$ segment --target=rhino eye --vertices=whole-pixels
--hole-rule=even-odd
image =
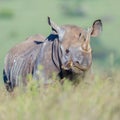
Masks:
[[[66,49],[66,53],[69,53],[69,49]]]
[[[80,38],[81,34],[81,32],[79,35]]]

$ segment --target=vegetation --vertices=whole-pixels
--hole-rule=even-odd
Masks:
[[[56,81],[53,85],[45,86],[47,87],[41,85],[38,89],[37,85],[39,84],[34,81],[30,81],[26,89],[26,92],[21,89],[16,89],[14,94],[10,95],[11,94],[6,93],[5,89],[1,87],[0,94],[1,95],[0,100],[0,119],[3,120],[7,120],[7,119],[11,120],[15,119],[20,120],[40,120],[38,119],[45,120],[77,120],[83,119],[90,120],[119,120],[120,116],[120,84],[119,78],[120,76],[117,71],[113,72],[111,77],[105,74],[98,74],[94,76],[94,80],[91,81],[87,79],[85,81],[81,81],[79,85],[78,86],[74,86],[69,82],[66,80],[65,84],[62,86]]]
[[[53,119],[62,120],[119,120],[120,116],[120,83],[119,66],[120,62],[119,31],[119,23],[120,19],[119,8],[120,0],[91,0],[93,1],[87,0],[53,0],[50,2],[47,0],[39,1],[41,0],[13,0],[9,1],[5,0],[1,0],[0,3],[0,61],[0,113],[0,120],[28,120],[55,120]],[[2,77],[2,73],[4,62],[4,58],[7,52],[11,47],[20,42],[24,40],[29,36],[35,34],[40,33],[46,36],[51,32],[51,30],[47,23],[47,16],[50,16],[53,21],[60,25],[65,24],[73,24],[78,25],[85,28],[91,26],[94,20],[98,19],[102,19],[103,23],[103,31],[98,39],[91,39],[92,44],[93,48],[94,60],[93,64],[94,80],[87,78],[78,85],[74,87],[67,79],[63,86],[60,85],[58,81],[51,85],[45,87],[41,83],[39,88],[37,82],[30,80],[26,90],[21,88],[17,88],[13,94],[7,93],[4,87]]]
[[[0,19],[9,19],[13,17],[13,12],[9,9],[3,9],[1,10],[0,11]]]

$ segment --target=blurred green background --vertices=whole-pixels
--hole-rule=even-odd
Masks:
[[[120,41],[120,32],[119,34],[120,28],[120,15],[119,11],[120,9],[119,4],[120,6],[120,1],[118,0],[64,0],[49,0],[51,1],[45,0],[0,0],[0,54],[0,77],[2,77],[2,71],[4,62],[4,58],[8,50],[16,44],[19,43],[24,40],[29,36],[39,33],[43,34],[44,36],[48,36],[51,31],[50,27],[48,25],[47,20],[47,16],[50,16],[52,20],[58,24],[58,25],[69,24],[73,24],[86,28],[92,25],[93,21],[97,19],[101,19],[103,22],[103,30],[99,38],[92,38],[91,41],[92,46],[93,50],[93,55],[95,60],[95,64],[104,68],[104,67],[108,68],[112,66],[118,66],[120,63]]]

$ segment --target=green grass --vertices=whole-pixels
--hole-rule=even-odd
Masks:
[[[24,93],[22,89],[16,89],[14,93],[14,95],[10,95],[5,91],[3,87],[1,87],[0,94],[1,95],[0,100],[0,119],[3,120],[7,120],[7,119],[11,120],[15,119],[20,120],[52,120],[83,120],[83,119],[88,120],[119,120],[120,114],[120,85],[119,76],[120,78],[119,72],[115,71],[110,75],[104,73],[95,75],[93,80],[87,79],[84,81],[80,82],[80,84],[76,87],[66,80],[65,84],[62,86],[57,82],[56,82],[52,85],[45,87],[41,84],[40,88],[37,88],[35,82],[31,81],[28,85],[25,92]]]

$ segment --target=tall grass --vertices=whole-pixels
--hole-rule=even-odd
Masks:
[[[94,76],[94,80],[90,80],[87,78],[86,80],[79,82],[81,83],[77,86],[72,85],[67,79],[62,87],[57,80],[54,84],[45,87],[41,85],[38,89],[37,84],[35,81],[29,81],[29,83],[27,87],[26,88],[26,92],[24,92],[21,88],[17,88],[14,93],[15,94],[10,95],[10,94],[6,92],[3,86],[1,86],[0,95],[1,95],[0,100],[0,120],[32,120],[64,120],[115,120],[119,120],[120,116],[120,82],[119,78],[120,78],[119,72],[115,71],[110,75],[105,73],[97,74]]]

